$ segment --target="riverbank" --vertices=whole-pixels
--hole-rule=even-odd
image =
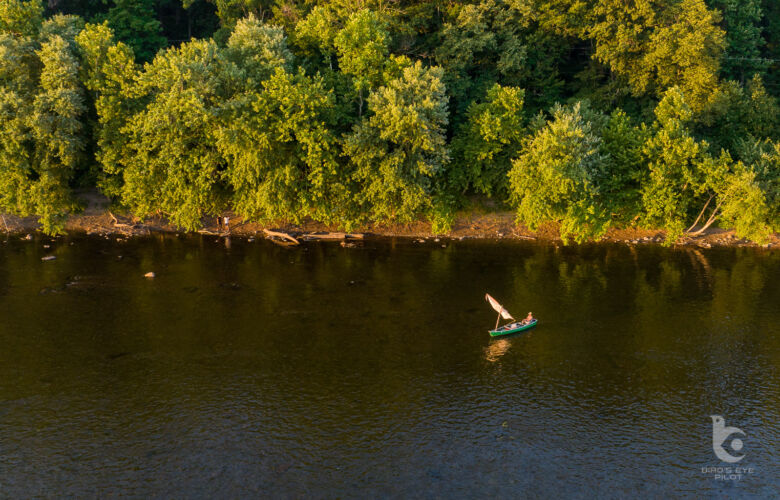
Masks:
[[[444,235],[433,234],[430,222],[420,221],[409,224],[369,224],[355,229],[354,233],[377,236],[425,239],[436,238],[465,239],[470,238],[485,239],[532,240],[551,242],[561,242],[557,227],[552,224],[533,231],[515,223],[513,212],[472,210],[458,213],[450,232]],[[87,207],[82,213],[69,216],[65,226],[67,232],[106,235],[146,235],[157,232],[181,234],[182,230],[160,217],[149,218],[142,221],[126,214],[112,212],[106,199],[93,195],[84,197]],[[218,226],[217,217],[204,218],[201,233],[224,236],[228,235],[240,237],[264,237],[264,230],[273,230],[297,236],[314,233],[328,233],[339,229],[318,222],[310,221],[300,224],[280,223],[267,225],[244,221],[230,213],[225,213],[230,219],[230,231]],[[776,233],[766,245],[759,245],[737,237],[734,231],[712,228],[704,234],[695,238],[685,238],[677,244],[709,248],[715,246],[744,246],[780,249],[780,235]],[[665,240],[665,231],[634,228],[617,229],[613,227],[600,241],[629,244],[662,244]],[[0,231],[25,234],[39,230],[39,225],[36,217],[21,218],[5,214],[0,222]]]
[[[483,214],[458,214],[451,232],[444,235],[437,235],[432,232],[430,223],[422,221],[410,224],[370,224],[357,229],[354,233],[377,236],[418,238],[422,239],[439,238],[464,239],[471,238],[484,239],[531,240],[561,242],[557,229],[552,225],[535,232],[514,224],[514,214],[506,212]],[[100,214],[82,214],[69,216],[66,226],[67,232],[106,235],[128,235],[133,236],[146,235],[157,232],[178,233],[183,231],[161,218],[151,218],[143,222],[107,211]],[[239,218],[230,215],[230,235],[238,237],[263,237],[265,228],[297,236],[314,233],[326,233],[338,230],[316,222],[297,224],[284,223],[268,225],[244,222]],[[715,246],[744,246],[780,249],[780,235],[775,234],[766,245],[759,245],[737,237],[733,231],[715,228],[700,237],[683,239],[679,244],[709,248]],[[620,229],[612,228],[600,241],[630,244],[661,244],[666,240],[664,231],[632,228]],[[22,218],[4,215],[6,227],[1,227],[3,231],[20,234],[35,232],[40,227],[35,217]],[[218,228],[215,217],[210,225],[207,220],[201,233],[224,236],[228,234],[224,229]]]

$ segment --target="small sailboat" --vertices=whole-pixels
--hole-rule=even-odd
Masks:
[[[529,321],[523,320],[518,322],[498,301],[488,294],[486,294],[485,298],[489,302],[493,309],[498,312],[498,316],[495,328],[489,331],[490,335],[493,337],[508,335],[528,330],[536,326],[538,320],[534,318]],[[515,321],[513,322],[499,327],[499,323],[501,318]]]

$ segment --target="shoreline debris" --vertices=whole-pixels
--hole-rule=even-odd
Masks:
[[[295,245],[299,245],[300,241],[291,235],[283,232],[276,231],[272,231],[267,229],[263,229],[264,234],[270,239],[277,238],[291,243]]]

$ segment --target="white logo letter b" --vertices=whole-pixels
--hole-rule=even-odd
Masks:
[[[728,463],[736,463],[743,459],[745,455],[739,456],[732,455],[724,449],[723,445],[727,438],[734,434],[740,434],[745,437],[745,432],[735,427],[726,427],[724,418],[722,416],[715,415],[711,416],[713,423],[713,450],[717,457],[721,460]],[[742,440],[737,438],[732,441],[731,446],[735,451],[740,451],[743,446]]]

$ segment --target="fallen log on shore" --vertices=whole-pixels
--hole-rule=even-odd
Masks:
[[[150,234],[152,229],[149,226],[133,221],[129,223],[120,222],[116,216],[110,211],[107,212],[111,219],[113,224],[113,229],[115,229],[117,233],[125,235]],[[88,231],[88,234],[94,233],[98,234],[102,234],[102,231]]]
[[[288,241],[296,245],[301,243],[294,237],[289,234],[281,232],[273,231],[266,229],[262,229],[265,235],[270,238],[277,238]]]
[[[307,240],[336,240],[357,239],[361,240],[364,239],[364,235],[359,233],[355,233],[331,232],[326,233],[309,233],[301,236],[302,239]]]

